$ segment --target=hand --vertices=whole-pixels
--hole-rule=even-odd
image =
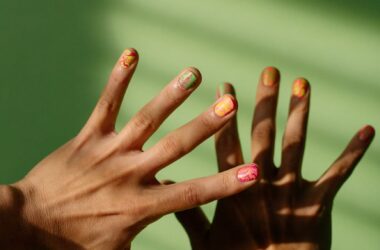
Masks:
[[[308,181],[302,178],[301,173],[302,161],[304,152],[311,90],[308,81],[302,78],[295,80],[291,99],[289,116],[283,140],[281,165],[277,169],[273,162],[273,158],[275,139],[275,119],[280,77],[278,70],[269,66],[263,72],[257,89],[256,104],[252,127],[252,160],[261,166],[261,175],[259,179],[252,187],[241,193],[218,201],[214,218],[211,224],[199,208],[177,213],[177,217],[186,230],[190,238],[193,249],[237,249],[241,250],[264,249],[329,249],[331,245],[331,213],[334,198],[339,189],[351,173],[364,154],[374,136],[374,129],[370,126],[366,126],[356,134],[343,152],[322,176],[317,181]],[[216,147],[219,171],[228,171],[231,167],[244,163],[237,128],[236,117],[216,134]],[[231,84],[225,84],[219,94],[229,93],[234,95],[234,90]]]
[[[136,50],[128,49],[123,54],[113,70],[108,83],[87,123],[76,137],[40,162],[24,179],[13,185],[0,187],[0,210],[1,230],[0,243],[1,248],[72,249],[111,249],[130,248],[130,244],[135,235],[151,222],[166,214],[186,209],[239,192],[253,184],[254,177],[248,170],[255,168],[250,164],[239,169],[235,168],[214,176],[192,180],[170,186],[162,185],[155,177],[156,173],[189,152],[195,147],[222,127],[236,113],[237,103],[232,95],[224,95],[209,109],[189,123],[169,134],[152,147],[143,151],[143,145],[162,123],[192,92],[201,83],[201,76],[197,69],[191,68],[186,69],[163,89],[160,94],[140,110],[119,133],[115,132],[115,122],[125,91],[137,65],[138,57]],[[3,225],[15,226],[12,232]]]

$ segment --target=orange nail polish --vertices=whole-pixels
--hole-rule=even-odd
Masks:
[[[308,89],[308,82],[307,80],[303,78],[298,78],[300,79],[296,79],[293,85],[293,87],[292,91],[294,96],[301,98],[305,95]]]
[[[261,80],[263,85],[266,86],[270,87],[273,86],[279,82],[280,76],[279,72],[276,68],[272,67],[268,67],[264,69],[261,76]]]
[[[219,100],[215,106],[214,109],[215,114],[220,117],[224,117],[225,116],[231,112],[236,109],[237,105],[236,99],[231,95],[229,94],[224,94]]]
[[[252,181],[257,179],[259,171],[258,172],[258,167],[256,164],[252,163],[251,165],[244,167],[238,170],[237,177],[240,182],[247,182]]]
[[[137,52],[131,49],[126,49],[123,53],[123,54],[120,60],[121,66],[127,69],[128,68],[135,62],[137,58]]]

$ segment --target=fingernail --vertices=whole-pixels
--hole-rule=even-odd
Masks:
[[[252,181],[257,179],[259,171],[258,172],[258,167],[255,163],[251,164],[251,165],[243,167],[242,168],[238,170],[237,177],[240,182],[247,182]]]
[[[195,86],[197,77],[196,76],[193,72],[189,71],[185,71],[182,75],[179,76],[178,81],[177,83],[179,87],[185,90],[188,90],[194,87]]]
[[[374,133],[375,135],[375,130],[372,126],[368,125],[364,126],[359,132],[359,139],[363,141],[369,141],[372,137],[373,139]]]
[[[272,67],[268,67],[264,69],[261,76],[262,82],[263,85],[266,86],[270,87],[273,86],[279,82],[279,78],[280,78],[279,72],[276,68]]]
[[[214,108],[214,111],[217,116],[222,117],[226,116],[227,115],[231,112],[236,109],[237,105],[236,99],[231,95],[229,94],[225,94],[220,98]]]
[[[123,54],[121,58],[120,62],[122,66],[123,67],[127,69],[128,68],[135,62],[137,58],[137,52],[131,49],[126,49],[123,53]]]
[[[296,79],[293,85],[293,90],[292,88],[293,95],[299,98],[302,98],[306,93],[308,89],[308,82],[307,80],[303,78],[298,78],[300,79]]]
[[[234,96],[236,96],[235,90],[234,89],[232,85],[228,83],[223,83],[218,86],[218,97],[223,96],[225,94],[230,94]]]

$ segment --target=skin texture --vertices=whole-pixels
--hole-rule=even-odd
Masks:
[[[251,159],[259,164],[261,171],[260,179],[251,187],[245,191],[233,196],[218,201],[214,217],[211,224],[200,208],[193,209],[175,214],[190,237],[192,248],[196,250],[213,249],[237,249],[241,250],[264,249],[331,249],[331,215],[334,197],[342,185],[348,178],[372,141],[376,131],[370,126],[365,126],[357,133],[353,137],[344,151],[319,179],[314,181],[309,181],[302,178],[301,173],[302,161],[305,148],[306,132],[311,91],[308,81],[302,78],[296,79],[293,86],[288,120],[283,139],[281,166],[276,167],[273,162],[273,157],[275,138],[275,119],[280,77],[278,70],[272,67],[268,67],[263,72],[257,89],[256,104],[252,125],[251,142],[252,142]],[[236,116],[216,134],[216,148],[219,172],[228,171],[232,167],[244,163],[237,128]],[[231,84],[224,84],[218,94],[235,92]]]
[[[216,114],[217,102],[193,120],[164,137],[155,145],[143,151],[143,145],[162,123],[192,92],[201,83],[201,75],[196,68],[187,68],[176,77],[150,102],[145,105],[119,132],[115,132],[115,123],[124,94],[138,63],[138,53],[133,49],[127,49],[120,57],[98,102],[88,121],[78,135],[37,164],[25,178],[15,184],[0,186],[0,249],[129,249],[133,239],[144,227],[166,214],[190,208],[237,193],[251,186],[254,182],[252,178],[245,182],[238,181],[239,169],[250,165],[245,165],[213,176],[191,180],[169,186],[161,184],[155,177],[156,173],[189,152],[200,143],[224,126],[235,114],[237,106],[232,94],[224,96],[235,105],[229,105],[223,115]],[[192,75],[184,84],[182,74],[189,76],[189,71]]]

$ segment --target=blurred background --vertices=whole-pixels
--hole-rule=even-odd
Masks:
[[[379,99],[380,84],[378,76],[380,72],[380,1],[325,1],[281,1],[267,0],[263,1],[241,0],[228,1],[206,0],[163,0],[147,1],[129,0],[87,1],[67,0],[63,1],[41,0],[34,1],[0,0],[0,183],[11,183],[21,178],[42,158],[75,135],[83,125],[96,102],[111,69],[125,47],[134,47],[139,51],[141,60],[133,81],[126,95],[118,123],[119,130],[137,110],[157,93],[184,67],[197,66],[203,74],[203,85],[165,123],[145,147],[152,145],[165,134],[192,119],[214,101],[216,85],[228,80],[236,85],[240,107],[238,118],[240,133],[246,160],[249,161],[250,129],[254,97],[260,71],[267,65],[277,66],[282,72],[281,92],[277,120],[276,163],[280,156],[280,143],[287,116],[291,83],[297,76],[305,76],[312,84],[312,104],[303,174],[308,179],[317,179],[338,155],[356,131],[368,122],[380,130]],[[380,173],[380,144],[377,136],[368,152],[336,199],[333,214],[333,249],[380,249],[380,201],[378,192]],[[139,250],[164,249],[191,249],[187,237],[172,214],[145,229],[133,243],[133,248]],[[159,177],[179,181],[216,173],[216,164],[213,142],[211,138],[190,154],[161,172]],[[215,202],[203,207],[212,219]]]

